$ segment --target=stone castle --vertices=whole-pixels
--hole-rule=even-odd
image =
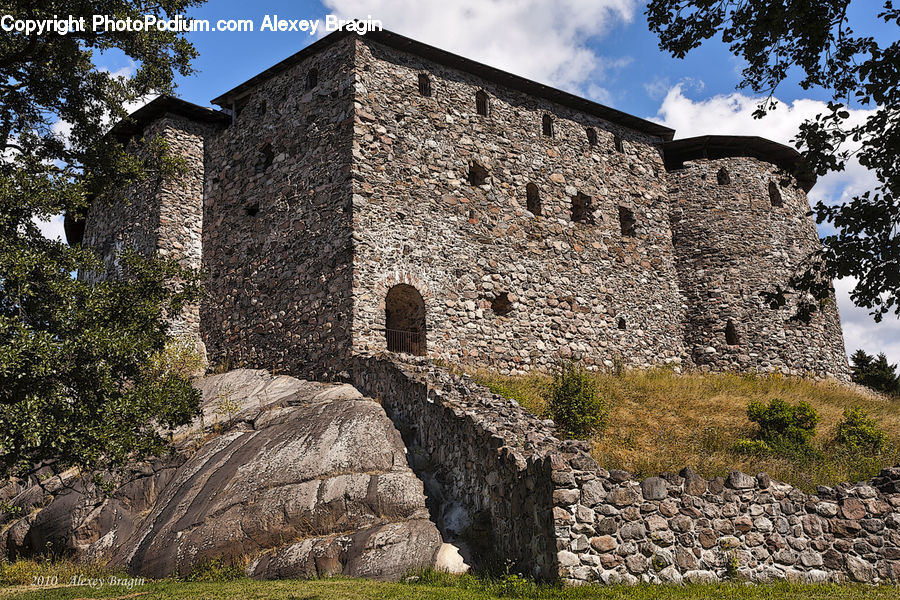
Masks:
[[[117,252],[127,246],[176,258],[206,274],[207,299],[172,318],[175,332],[201,340],[213,364],[242,368],[201,381],[205,413],[214,414],[222,390],[236,388],[240,410],[218,435],[199,421],[203,444],[168,463],[141,468],[110,497],[89,487],[48,504],[28,488],[1,491],[29,515],[0,533],[0,554],[45,551],[49,543],[150,576],[166,576],[217,555],[242,564],[253,577],[346,575],[397,578],[412,569],[435,564],[444,547],[469,538],[523,574],[571,583],[751,581],[900,581],[900,466],[864,482],[804,493],[760,473],[706,479],[689,468],[642,480],[596,463],[587,442],[557,439],[554,424],[436,364],[434,359],[517,372],[547,367],[559,358],[575,357],[594,367],[670,365],[674,368],[794,373],[846,379],[848,371],[835,302],[825,303],[809,324],[792,319],[797,304],[771,309],[761,294],[785,283],[820,244],[805,195],[813,184],[794,150],[757,137],[709,136],[673,141],[673,130],[384,31],[360,35],[335,32],[214,100],[220,112],[168,97],[156,99],[112,130],[141,153],[140,140],[160,136],[188,166],[179,177],[148,181],[125,192],[130,203],[91,206],[85,222],[67,221],[68,238],[98,248],[114,273]],[[268,372],[353,384],[314,383]]]
[[[559,358],[578,358],[596,367],[672,365],[689,368],[786,373],[845,378],[848,372],[837,309],[832,301],[808,325],[792,319],[793,305],[772,310],[759,294],[784,283],[820,245],[805,193],[814,185],[795,150],[758,137],[712,136],[673,140],[674,130],[385,31],[361,36],[340,32],[331,34],[213,100],[223,110],[213,111],[168,96],[156,99],[113,130],[124,140],[160,135],[189,166],[185,176],[129,191],[130,204],[114,209],[97,205],[88,213],[83,242],[101,250],[109,261],[125,245],[176,257],[205,272],[208,299],[179,317],[178,330],[201,338],[213,363],[265,368],[309,378],[328,379],[342,372],[351,357],[389,350],[516,372],[547,367]]]

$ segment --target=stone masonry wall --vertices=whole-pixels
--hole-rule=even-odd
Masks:
[[[413,468],[425,481],[433,516],[446,536],[470,539],[490,547],[503,560],[508,560],[522,572],[543,579],[555,579],[557,575],[552,499],[553,487],[551,473],[555,459],[550,454],[560,443],[544,423],[510,400],[494,395],[474,384],[469,377],[452,375],[424,360],[416,364],[395,363],[389,359],[359,356],[354,359],[353,383],[362,393],[379,400],[403,436]],[[461,531],[461,525],[468,525],[468,531]]]
[[[688,468],[679,474],[648,478],[639,483],[623,471],[572,471],[569,486],[558,486],[554,493],[560,578],[570,583],[601,581],[605,583],[658,583],[709,582],[726,580],[828,582],[853,581],[875,583],[900,579],[900,468],[891,468],[869,482],[819,489],[818,496],[805,494],[787,485],[774,482],[764,473],[754,477],[738,472],[708,482]],[[565,475],[554,471],[554,480],[561,481]]]
[[[837,308],[833,295],[808,325],[791,318],[796,308],[795,298],[781,309],[771,309],[760,293],[774,290],[776,286],[787,287],[788,278],[803,270],[802,261],[821,246],[805,193],[795,180],[770,164],[751,158],[688,161],[683,169],[669,173],[672,230],[680,286],[686,302],[685,346],[693,364],[705,369],[769,372],[848,378],[849,374]],[[769,189],[770,183],[776,184],[783,206],[772,205]],[[717,177],[720,169],[726,169],[730,182],[721,185]],[[736,336],[729,340],[725,330],[730,319]]]
[[[201,268],[203,218],[202,211],[206,147],[218,129],[212,125],[197,123],[173,114],[167,114],[148,125],[143,132],[144,141],[158,136],[168,144],[167,153],[184,161],[185,172],[179,176],[163,179],[151,178],[127,189],[114,208],[97,201],[90,208],[87,216],[84,244],[97,250],[105,264],[106,272],[99,276],[117,276],[116,254],[130,248],[144,255],[156,253],[160,256],[177,259],[184,267],[196,269]],[[174,336],[198,338],[200,325],[199,305],[186,306],[178,315],[172,315],[170,331]],[[133,140],[129,147],[136,152],[146,154],[139,140]]]
[[[618,360],[635,367],[682,361],[682,302],[678,289],[670,231],[664,166],[652,137],[379,44],[366,38],[357,40],[353,163],[354,277],[354,350],[361,353],[385,350],[385,296],[398,282],[414,286],[426,300],[428,356],[518,372],[551,364],[557,357],[579,357],[588,365],[611,365]],[[578,193],[592,197],[591,223],[573,223],[570,206]],[[542,204],[542,216],[526,211],[526,185],[536,184]],[[618,207],[634,212],[635,235],[622,235]],[[473,162],[487,169],[487,181],[478,187],[467,180]],[[488,93],[488,116],[476,114],[477,91]],[[430,77],[431,97],[418,92],[418,74]],[[553,115],[553,137],[542,136],[542,116]],[[509,312],[492,310],[492,302],[506,293]],[[596,129],[597,145],[588,144],[587,127]],[[622,137],[622,152],[616,150],[614,135]]]
[[[474,517],[483,516],[488,525],[485,537],[501,557],[509,559],[519,572],[545,579],[560,579],[567,583],[667,583],[745,580],[760,582],[782,580],[818,582],[850,580],[871,583],[900,579],[900,467],[885,470],[871,481],[818,489],[817,495],[809,495],[760,473],[755,477],[738,472],[708,481],[690,469],[637,481],[626,471],[606,471],[590,456],[587,442],[557,440],[552,422],[539,420],[512,401],[490,393],[465,376],[455,376],[423,359],[408,364],[371,356],[354,359],[353,383],[361,392],[380,400],[404,438],[414,470],[423,478],[438,521],[458,503]]]
[[[350,156],[352,133],[352,41],[343,40],[261,84],[245,98],[235,122],[215,141],[207,165],[203,264],[209,275],[207,286],[210,302],[202,308],[202,330],[211,362],[268,369],[313,379],[327,378],[345,369],[350,355],[352,241],[351,226]],[[307,73],[318,68],[318,81],[312,89],[307,89]]]

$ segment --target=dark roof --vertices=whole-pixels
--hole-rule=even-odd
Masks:
[[[648,121],[572,94],[480,63],[386,30],[368,32],[363,37],[399,50],[405,51],[449,67],[476,75],[501,86],[537,96],[632,129],[670,141],[674,135],[674,130],[659,124]],[[359,34],[343,31],[335,31],[212,100],[213,104],[229,108],[231,102],[272,76],[283,71],[341,39]]]
[[[147,124],[168,113],[176,114],[194,121],[228,124],[232,119],[226,113],[197,105],[175,97],[163,95],[155,99],[120,121],[111,129],[111,133],[122,139],[127,138],[140,133]]]
[[[816,178],[799,152],[791,147],[756,136],[738,136],[708,135],[665,142],[659,146],[663,151],[666,169],[670,171],[684,168],[683,162],[698,159],[715,159],[733,157],[751,157],[774,164],[795,176],[799,184],[808,192],[816,182]]]

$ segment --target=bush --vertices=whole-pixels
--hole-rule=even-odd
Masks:
[[[171,376],[187,379],[203,374],[205,370],[204,360],[200,354],[196,341],[189,338],[176,338],[167,343],[163,349],[152,355],[146,366],[149,375],[157,379],[162,379]]]
[[[878,426],[875,420],[867,415],[865,411],[859,408],[844,409],[843,417],[837,427],[837,442],[848,449],[854,451],[862,451],[878,454],[885,448],[887,441],[887,436]]]
[[[747,414],[750,421],[758,424],[759,430],[754,440],[741,440],[736,444],[735,449],[742,452],[758,454],[763,453],[772,453],[787,456],[808,455],[813,452],[809,443],[815,431],[819,418],[815,410],[809,403],[802,401],[796,405],[792,405],[778,398],[770,400],[768,405],[760,401],[753,401],[748,404]]]
[[[572,361],[562,361],[558,364],[551,386],[548,404],[551,417],[562,434],[567,438],[587,439],[592,434],[602,429],[606,422],[608,411],[607,403],[600,396],[596,382],[582,366]]]
[[[185,581],[190,582],[226,582],[246,578],[245,570],[221,557],[217,557],[202,561],[192,567],[187,576],[181,578]]]
[[[756,439],[752,440],[748,439],[742,439],[735,443],[734,448],[737,452],[752,455],[762,455],[771,454],[773,451],[771,447],[765,441]]]

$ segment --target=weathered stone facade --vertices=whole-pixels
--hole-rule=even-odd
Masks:
[[[494,365],[509,371],[549,366],[557,357],[579,357],[590,365],[612,365],[615,360],[635,366],[682,362],[683,301],[679,291],[670,232],[665,170],[653,137],[422,58],[378,44],[358,43],[354,183],[354,349],[365,352],[384,349],[385,297],[391,286],[406,280],[427,296],[427,340],[430,355],[457,362]],[[578,193],[591,197],[590,218],[580,224],[571,218],[571,206]],[[634,235],[623,235],[618,218],[618,206],[628,207],[637,218]],[[526,210],[527,184],[537,185],[541,215]],[[488,171],[482,186],[469,182],[469,169],[476,163]],[[415,90],[421,72],[431,77],[432,96],[424,97]],[[487,115],[476,114],[475,95],[480,89],[487,93]],[[553,115],[553,136],[542,135],[542,116]],[[510,305],[498,311],[491,304],[505,293]],[[591,146],[585,132],[589,126],[597,132],[597,145]],[[615,135],[622,138],[623,152],[615,150]]]
[[[182,254],[190,265],[201,264],[207,277],[207,299],[182,328],[199,330],[213,363],[264,368],[319,379],[341,374],[355,354],[390,350],[515,372],[547,367],[557,359],[575,357],[595,367],[660,365],[847,377],[839,319],[832,302],[807,326],[790,320],[793,305],[774,311],[761,300],[761,293],[782,285],[818,243],[803,185],[781,168],[800,159],[792,150],[763,140],[764,151],[749,154],[743,139],[732,138],[723,156],[671,164],[670,156],[684,151],[669,129],[386,32],[360,36],[339,33],[327,37],[215,100],[226,112],[176,106],[159,115],[172,99],[159,99],[156,110],[136,115],[145,134],[161,130],[188,159],[192,170],[183,181],[162,191],[132,190],[132,205],[114,213],[102,208],[89,213],[87,243],[110,250],[129,242],[142,249]],[[768,201],[768,182],[778,181],[781,207]],[[202,120],[227,113],[231,124],[217,128]],[[716,171],[722,165],[730,171],[730,184],[718,185]],[[400,304],[390,306],[389,292],[403,285]]]
[[[680,286],[686,302],[685,350],[692,364],[705,369],[775,371],[801,375],[811,373],[840,378],[846,376],[846,364],[839,317],[833,299],[814,314],[809,324],[796,319],[796,298],[780,309],[772,309],[760,294],[772,290],[773,283],[784,285],[792,275],[802,272],[804,260],[821,247],[815,224],[809,216],[809,203],[804,191],[794,178],[786,178],[774,165],[750,157],[689,161],[683,168],[669,173],[670,219]]]
[[[124,191],[124,200],[112,206],[106,202],[95,202],[88,214],[83,243],[98,250],[106,268],[105,276],[117,276],[118,270],[117,255],[128,248],[141,253],[176,258],[183,267],[201,269],[203,228],[202,209],[209,142],[221,129],[222,117],[210,110],[190,118],[176,112],[160,111],[151,106],[152,121],[138,132],[113,130],[117,134],[129,140],[129,148],[153,160],[153,153],[163,149],[166,154],[180,159],[177,177],[159,177],[152,175],[146,180]],[[173,335],[198,339],[200,334],[200,305],[190,305],[170,318]]]
[[[201,330],[212,362],[252,366],[320,379],[345,369],[351,355],[353,241],[350,170],[353,117],[353,42],[347,38],[315,54],[282,74],[266,79],[244,99],[232,126],[225,130],[210,153],[204,210],[204,268],[208,274],[208,302],[203,306]],[[307,73],[313,68],[322,74],[315,86],[308,90]]]

